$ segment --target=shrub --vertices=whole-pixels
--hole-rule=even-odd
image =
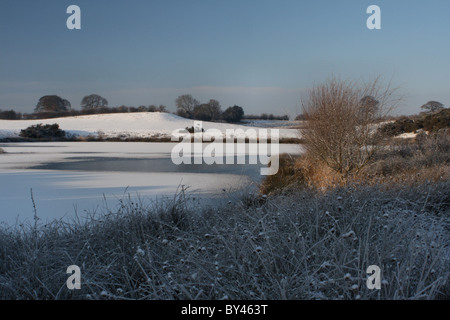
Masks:
[[[305,128],[301,130],[305,149],[310,159],[314,162],[320,162],[330,168],[340,176],[342,183],[353,175],[357,175],[373,158],[383,137],[379,130],[373,130],[374,123],[388,111],[387,107],[394,103],[391,99],[393,91],[389,86],[382,88],[377,79],[366,85],[358,85],[353,83],[331,78],[329,81],[312,89],[309,93],[307,99],[302,102],[303,111],[306,121]],[[376,101],[376,106],[367,103],[369,96],[371,101]]]
[[[288,154],[282,154],[279,159],[280,163],[278,172],[274,175],[270,176],[266,176],[262,183],[261,182],[260,192],[264,194],[277,194],[289,192],[295,192],[299,190],[306,189],[314,190],[321,193],[337,186],[340,185],[340,180],[339,175],[330,168],[322,163],[314,161],[305,154],[299,157],[294,157]]]
[[[423,126],[426,131],[432,132],[437,131],[441,129],[448,128],[450,127],[450,108],[446,108],[433,114],[429,114],[424,117],[423,122]]]
[[[449,108],[430,114],[422,114],[418,116],[402,117],[393,122],[384,125],[378,130],[382,133],[390,137],[399,135],[404,133],[415,132],[418,130],[422,129],[429,132],[435,132],[450,127],[450,108]]]
[[[269,194],[273,192],[281,190],[285,187],[299,181],[297,171],[295,165],[297,159],[288,154],[281,154],[279,157],[279,169],[277,173],[273,175],[266,176],[261,185],[260,189],[261,193],[265,194]]]
[[[379,132],[387,136],[391,137],[410,132],[414,132],[418,130],[423,128],[423,119],[413,119],[406,117],[402,117],[394,122],[388,123],[380,127]]]
[[[0,150],[0,154],[4,154],[5,152],[1,147]]]
[[[66,133],[62,130],[60,129],[58,124],[54,123],[56,124],[48,125],[39,124],[31,126],[25,129],[21,130],[20,135],[21,137],[35,139],[50,139],[61,138],[65,137]]]
[[[426,182],[444,181],[449,179],[450,153],[450,134],[446,131],[440,131],[438,132],[429,134],[421,133],[414,139],[393,139],[383,152],[380,152],[377,156],[376,161],[365,169],[363,176],[367,183],[377,183],[386,182],[387,184],[400,183],[409,185]]]

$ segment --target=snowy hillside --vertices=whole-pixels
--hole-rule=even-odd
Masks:
[[[128,113],[91,115],[50,119],[28,120],[0,120],[0,139],[5,138],[18,137],[21,130],[33,125],[40,124],[59,124],[60,128],[70,134],[81,136],[98,136],[100,133],[106,137],[124,137],[128,138],[133,137],[144,138],[153,137],[170,136],[174,130],[190,127],[194,126],[194,121],[189,119],[183,118],[173,114],[153,112],[155,113],[142,112],[144,113]],[[203,122],[203,128],[206,130],[213,128],[217,129],[224,133],[228,129],[242,129],[245,131],[250,128],[248,126],[229,124],[225,123]],[[297,131],[292,129],[280,129],[280,137],[291,138],[297,137]],[[252,128],[258,130],[258,128]]]

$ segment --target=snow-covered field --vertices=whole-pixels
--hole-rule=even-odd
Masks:
[[[175,130],[183,129],[194,126],[194,121],[189,119],[183,118],[173,114],[155,112],[151,113],[145,112],[142,113],[102,114],[39,120],[0,120],[0,139],[14,137],[18,137],[21,130],[33,125],[40,124],[59,124],[60,128],[70,134],[81,136],[97,136],[100,134],[106,137],[124,137],[128,138],[135,137],[142,138],[171,136]],[[223,123],[207,122],[203,122],[203,129],[217,129],[224,133],[229,129],[241,129],[245,131],[250,128],[247,126]],[[298,131],[294,129],[280,128],[280,137],[289,138],[294,138],[298,137]],[[275,122],[267,121],[265,122],[259,121],[256,126],[252,123],[252,129],[272,127]]]

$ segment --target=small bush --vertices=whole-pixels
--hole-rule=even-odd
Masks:
[[[440,111],[436,113],[427,115],[425,117],[423,120],[423,126],[425,130],[431,132],[435,132],[441,129],[448,128],[450,127],[450,108],[448,108]]]
[[[411,119],[406,117],[402,117],[394,122],[388,123],[382,126],[379,130],[382,134],[384,134],[389,137],[397,136],[403,134],[403,133],[414,132],[420,129],[423,129],[423,121],[420,119]]]
[[[399,183],[403,183],[408,185],[426,182],[431,182],[444,181],[449,179],[450,155],[450,136],[447,131],[443,130],[438,132],[429,134],[422,133],[418,135],[415,140],[398,139],[394,139],[384,151],[378,155],[376,161],[368,167],[363,173],[361,179],[365,179],[367,183],[384,183],[388,184]]]
[[[449,128],[450,126],[450,108],[447,108],[432,114],[422,114],[419,116],[406,117],[402,117],[394,122],[388,123],[383,126],[379,129],[381,133],[385,134],[390,137],[399,135],[404,133],[415,132],[422,129],[429,132],[436,132],[442,129]]]
[[[5,152],[1,147],[0,150],[0,154],[4,154]]]
[[[320,163],[328,167],[338,174],[343,183],[359,173],[366,166],[372,161],[384,137],[380,131],[373,130],[373,125],[388,113],[392,105],[396,105],[393,99],[394,90],[387,86],[382,85],[378,78],[367,84],[361,84],[344,81],[332,77],[329,81],[310,90],[306,98],[302,103],[303,113],[306,119],[305,128],[300,130],[304,141],[304,149],[313,163]]]
[[[62,138],[66,136],[66,132],[60,129],[58,124],[54,123],[56,124],[48,125],[39,124],[31,126],[23,130],[21,130],[20,135],[21,137],[35,139],[49,139]]]

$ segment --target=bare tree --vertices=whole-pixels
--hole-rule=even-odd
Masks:
[[[378,78],[367,84],[359,85],[346,81],[342,81],[332,77],[329,81],[310,90],[309,95],[302,102],[303,114],[306,121],[305,126],[301,131],[306,151],[311,158],[324,164],[337,173],[344,183],[349,176],[356,174],[371,161],[382,138],[381,133],[376,128],[376,121],[390,111],[398,101],[392,97],[395,89],[391,89],[390,85],[382,86]],[[376,108],[368,108],[368,100],[372,106],[376,104]]]
[[[207,103],[209,111],[211,116],[211,120],[214,121],[221,119],[222,115],[222,111],[221,106],[219,101],[214,99],[210,99],[208,103]]]
[[[193,118],[194,108],[200,104],[199,101],[194,98],[190,94],[186,94],[180,96],[175,100],[177,109],[177,114],[180,116],[188,118]]]
[[[81,102],[81,108],[84,110],[93,110],[105,107],[109,106],[108,105],[108,101],[104,98],[99,95],[95,94],[90,94],[92,95],[86,96],[84,97]]]
[[[210,99],[208,103],[198,105],[194,107],[193,114],[192,114],[194,119],[205,121],[216,121],[222,118],[222,112],[221,107],[219,101],[218,101],[214,99]]]
[[[35,108],[35,112],[38,113],[43,113],[47,112],[51,113],[64,112],[70,111],[71,105],[69,101],[60,97],[56,95],[47,95],[49,96],[44,96],[40,98]]]

